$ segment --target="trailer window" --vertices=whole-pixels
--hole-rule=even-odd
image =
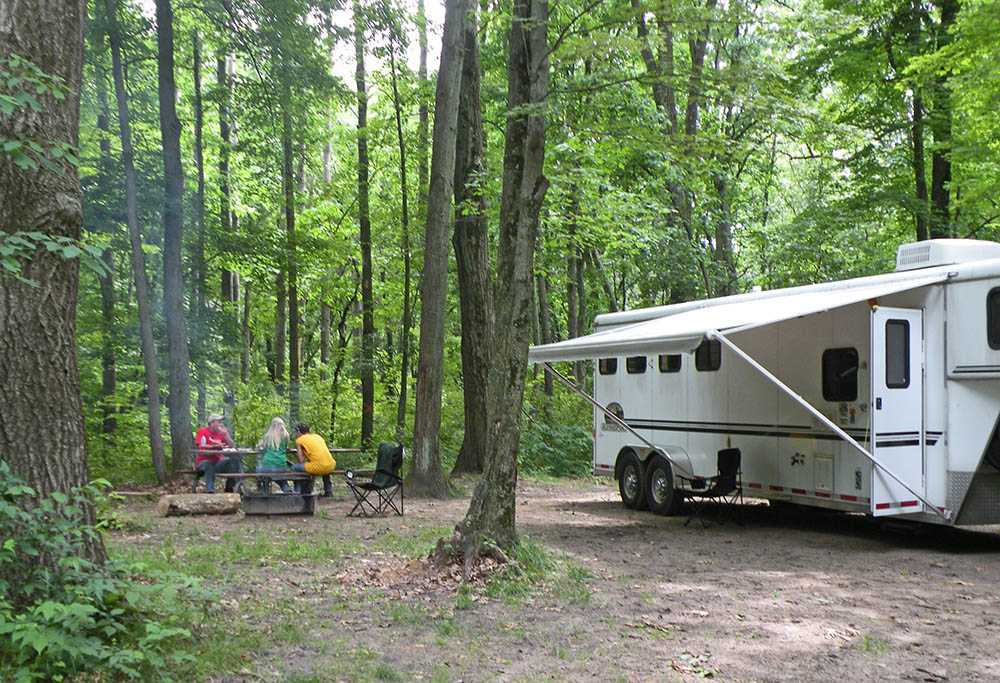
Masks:
[[[599,360],[599,373],[602,375],[614,375],[617,371],[617,358],[607,358]]]
[[[677,373],[681,371],[682,363],[682,356],[679,354],[661,354],[658,358],[658,368],[661,373]]]
[[[857,350],[853,348],[836,348],[824,350],[822,357],[822,384],[824,400],[832,402],[852,402],[857,400],[858,389],[857,376],[859,363]]]
[[[634,356],[626,358],[626,372],[629,374],[641,374],[646,372],[647,366],[647,360],[646,356]]]
[[[908,387],[910,383],[909,352],[909,322],[905,320],[887,320],[885,331],[885,348],[886,356],[885,360],[886,376],[885,381],[888,388],[895,389]]]
[[[695,363],[697,371],[718,371],[721,366],[721,342],[714,340],[703,340],[695,352]]]
[[[987,325],[988,343],[991,349],[1000,350],[1000,287],[990,290],[987,299]]]

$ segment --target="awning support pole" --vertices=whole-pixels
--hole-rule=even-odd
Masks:
[[[661,447],[656,446],[621,419],[578,386],[574,382],[555,370],[549,362],[544,362],[543,365],[546,371],[549,372],[563,384],[595,406],[620,426],[632,434],[647,446],[665,457],[676,470],[687,471],[687,468],[678,463]],[[694,477],[693,472],[687,472],[689,477]]]
[[[950,521],[948,516],[936,506],[932,504],[922,495],[916,491],[879,461],[866,449],[845,431],[785,384],[763,366],[737,346],[724,335],[717,331],[711,331],[706,336],[720,341],[791,398],[803,407],[832,431],[866,458],[876,467],[897,482],[904,488],[918,499],[929,509],[946,521]]]

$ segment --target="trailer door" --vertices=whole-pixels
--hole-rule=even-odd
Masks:
[[[923,355],[922,310],[876,307],[872,313],[872,381],[872,453],[876,459],[918,493],[924,496],[923,436]],[[878,467],[874,467],[872,478],[872,512],[874,516],[896,515],[923,511],[923,505],[916,497]]]

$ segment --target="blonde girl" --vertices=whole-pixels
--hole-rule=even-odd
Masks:
[[[289,434],[282,417],[273,417],[269,427],[258,443],[258,447],[261,451],[256,471],[260,473],[283,472],[289,469],[286,463],[286,452],[289,440]],[[288,494],[290,490],[287,481],[277,481],[282,491]]]

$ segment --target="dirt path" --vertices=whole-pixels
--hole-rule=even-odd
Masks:
[[[183,520],[152,518],[148,505],[129,506],[141,531],[117,534],[112,546],[124,554],[154,555],[227,586],[222,606],[234,636],[253,642],[237,662],[222,659],[207,677],[213,680],[414,680],[459,681],[607,680],[636,681],[692,680],[706,676],[725,681],[1000,680],[1000,603],[994,598],[1000,584],[1000,534],[929,528],[919,534],[885,531],[865,518],[745,506],[741,525],[684,526],[685,517],[662,517],[625,510],[610,485],[572,483],[522,485],[517,518],[521,533],[544,547],[557,561],[538,582],[516,581],[456,591],[453,583],[426,581],[416,560],[464,514],[468,500],[407,502],[407,517],[372,520],[345,519],[347,500],[325,501],[314,519],[257,520],[243,517]]]

